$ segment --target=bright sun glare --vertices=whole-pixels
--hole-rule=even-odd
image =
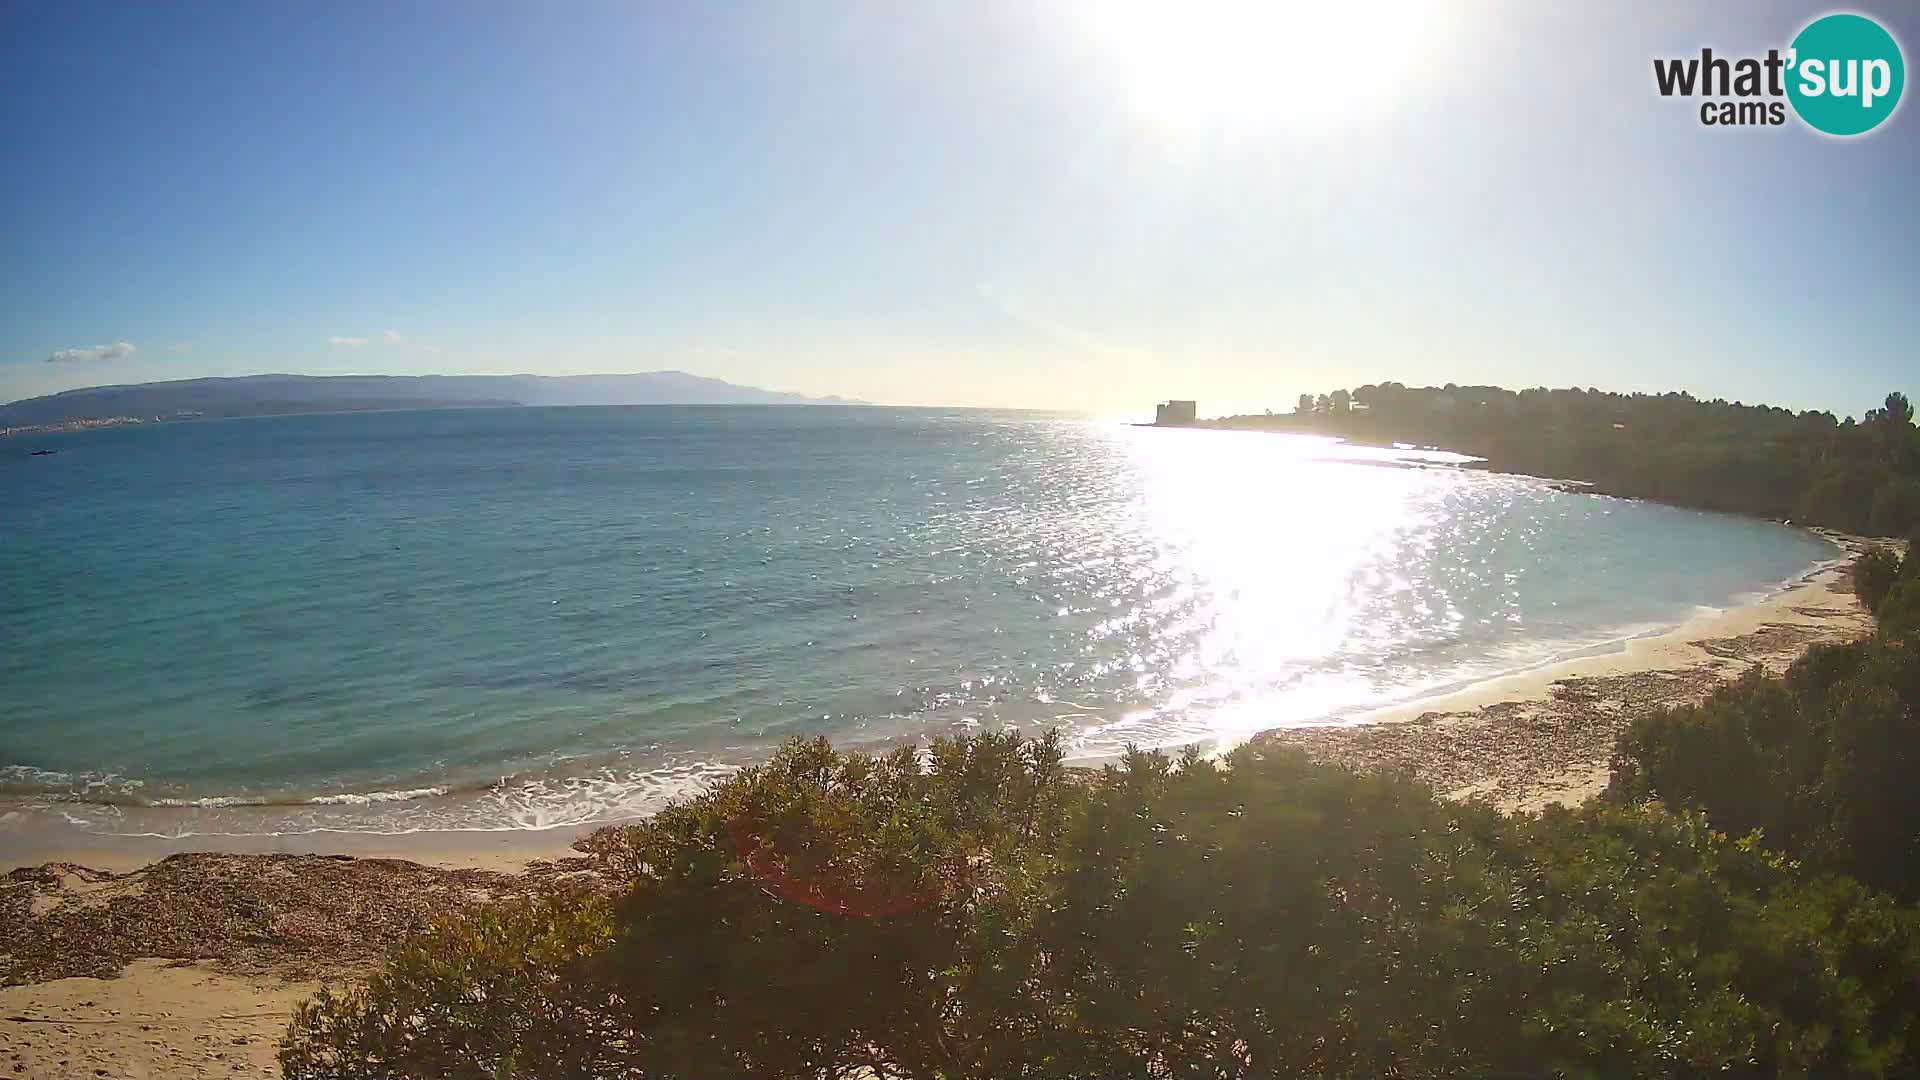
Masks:
[[[1383,0],[1377,3],[1300,0],[1111,0],[1080,8],[1083,32],[1133,108],[1172,134],[1248,137],[1270,134],[1326,135],[1360,124],[1410,90],[1416,70],[1438,54],[1447,0]]]

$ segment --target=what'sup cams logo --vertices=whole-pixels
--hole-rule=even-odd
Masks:
[[[1703,98],[1698,110],[1700,124],[1707,126],[1784,125],[1789,104],[1802,121],[1821,133],[1843,137],[1865,134],[1885,122],[1896,111],[1904,86],[1904,60],[1897,40],[1875,20],[1853,13],[1836,13],[1817,18],[1800,31],[1786,50],[1769,49],[1764,57],[1727,58],[1703,47],[1698,57],[1653,59],[1656,88],[1662,97]]]

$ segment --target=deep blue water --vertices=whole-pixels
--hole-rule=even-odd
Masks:
[[[1272,435],[1144,429],[1047,414],[855,408],[736,407],[506,410],[334,415],[125,428],[0,440],[0,796],[114,832],[135,806],[180,804],[179,829],[525,827],[629,815],[797,734],[875,745],[982,727],[1065,728],[1080,753],[1240,737],[1264,727],[1331,720],[1644,632],[1775,585],[1835,551],[1810,535],[1768,523],[1558,492],[1534,481],[1438,467],[1408,456]]]

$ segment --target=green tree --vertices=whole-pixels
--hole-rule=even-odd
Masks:
[[[1703,811],[1715,827],[1738,834],[1757,831],[1770,844],[1825,870],[1847,874],[1913,902],[1920,901],[1920,643],[1902,639],[1910,633],[1907,611],[1920,617],[1920,582],[1901,582],[1881,604],[1881,634],[1868,641],[1812,648],[1779,677],[1755,671],[1697,704],[1638,717],[1617,745],[1612,793],[1629,800],[1652,796],[1675,808]]]
[[[1887,595],[1880,612],[1880,627],[1883,634],[1907,642],[1912,648],[1920,649],[1920,575],[1909,575],[1897,583]],[[1909,555],[1908,563],[1915,562],[1914,558]]]
[[[1878,615],[1885,598],[1901,574],[1903,560],[1885,547],[1873,547],[1856,558],[1850,568],[1854,593],[1868,611]]]
[[[1730,512],[1740,512],[1859,532],[1900,535],[1915,515],[1913,487],[1892,478],[1920,481],[1920,431],[1911,423],[1912,408],[1904,394],[1894,393],[1862,423],[1836,421],[1832,414],[1695,398],[1687,394],[1618,394],[1589,389],[1532,388],[1517,392],[1496,386],[1446,385],[1410,388],[1390,381],[1363,385],[1349,400],[1366,402],[1365,409],[1341,409],[1333,396],[1322,395],[1295,417],[1245,416],[1216,421],[1220,426],[1336,434],[1361,443],[1433,446],[1482,457],[1489,468],[1588,482],[1599,492]]]
[[[1872,530],[1876,535],[1896,537],[1904,535],[1920,524],[1920,476],[1892,476],[1875,494],[1871,515]]]
[[[1914,410],[1907,396],[1903,393],[1896,391],[1887,395],[1881,409],[1869,410],[1866,416],[1866,423],[1882,426],[1895,433],[1903,434],[1913,426]]]

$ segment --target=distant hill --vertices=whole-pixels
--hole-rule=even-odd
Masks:
[[[632,374],[564,376],[509,375],[415,376],[329,376],[261,375],[84,388],[0,405],[0,428],[61,424],[118,417],[169,418],[185,414],[211,418],[347,411],[524,406],[613,405],[790,404],[859,403],[837,398],[814,398],[738,385],[678,371],[658,371]]]

